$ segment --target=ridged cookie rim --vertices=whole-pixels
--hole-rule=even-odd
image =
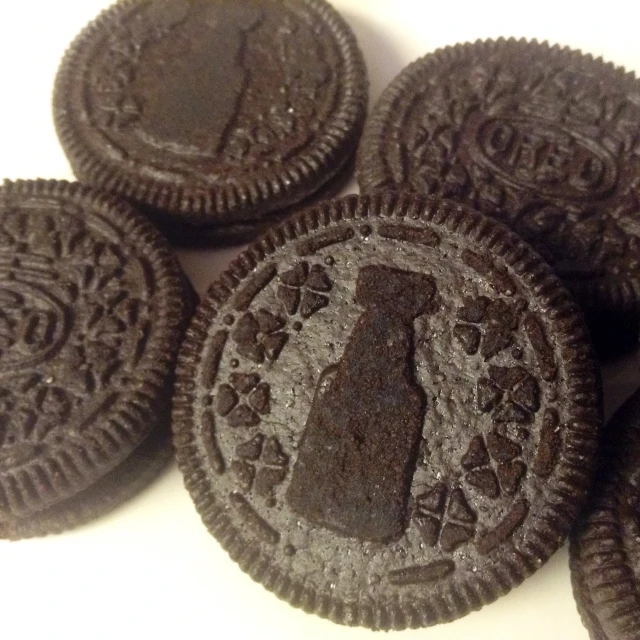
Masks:
[[[99,191],[66,180],[31,180],[5,181],[0,188],[0,206],[8,199],[50,198],[75,204],[88,216],[93,211],[110,216],[110,221],[121,229],[136,252],[147,258],[156,278],[157,294],[165,300],[162,310],[155,318],[157,328],[147,346],[148,353],[169,354],[169,357],[145,358],[136,370],[136,377],[145,382],[129,392],[95,431],[88,450],[68,447],[63,450],[57,448],[52,452],[25,465],[0,473],[0,490],[5,494],[9,491],[21,503],[5,512],[12,517],[25,517],[55,503],[68,499],[97,481],[126,458],[163,419],[162,413],[168,411],[167,395],[171,393],[173,378],[173,365],[190,313],[189,292],[186,279],[168,243],[151,224],[127,204]],[[34,492],[34,487],[42,486],[43,478],[48,478],[47,493]],[[57,470],[54,480],[51,469]]]
[[[343,101],[321,139],[299,156],[286,168],[270,169],[263,175],[234,181],[224,180],[222,186],[216,189],[204,190],[140,176],[93,152],[87,143],[67,101],[75,82],[78,68],[85,69],[85,59],[94,48],[98,38],[122,15],[149,0],[122,0],[101,13],[80,32],[65,53],[55,80],[53,98],[54,124],[61,144],[76,176],[82,181],[128,199],[162,211],[179,222],[196,226],[235,222],[265,216],[271,211],[286,207],[310,195],[336,174],[355,151],[364,125],[368,103],[368,82],[366,66],[354,34],[347,22],[324,0],[296,0],[308,6],[328,28],[340,51],[345,68]]]
[[[14,541],[57,534],[86,524],[108,514],[149,486],[169,464],[173,457],[173,450],[169,434],[164,433],[160,434],[152,433],[119,465],[86,489],[62,502],[18,520],[0,521],[0,538]]]
[[[383,156],[379,151],[379,142],[383,139],[385,130],[393,123],[394,104],[415,92],[415,87],[419,86],[421,77],[440,65],[484,53],[488,55],[501,50],[518,50],[525,48],[532,49],[537,56],[562,56],[569,62],[581,64],[591,69],[597,68],[614,82],[620,82],[623,89],[635,87],[640,92],[640,81],[634,73],[603,59],[570,47],[532,39],[511,37],[467,42],[440,48],[417,59],[402,70],[384,90],[365,125],[356,158],[356,178],[362,192],[402,187],[394,184],[385,174]],[[580,301],[582,307],[589,313],[597,314],[600,308],[636,313],[640,300],[640,278],[620,277],[614,281],[608,279],[605,284],[601,281],[573,286],[572,292]]]
[[[363,626],[375,629],[399,629],[428,626],[460,617],[493,601],[520,583],[544,563],[559,547],[567,534],[587,491],[598,432],[602,417],[599,377],[583,320],[575,304],[550,269],[532,249],[505,227],[464,206],[434,199],[388,193],[333,200],[309,209],[269,232],[243,252],[211,287],[194,316],[179,354],[172,424],[178,464],[186,486],[206,527],[244,571],[282,599],[299,608],[341,624]],[[374,609],[370,603],[344,602],[327,589],[323,591],[309,588],[301,581],[293,580],[272,563],[269,552],[246,540],[243,531],[236,528],[226,513],[227,507],[215,499],[207,473],[206,462],[200,459],[192,430],[197,428],[193,413],[195,374],[202,360],[202,347],[212,320],[244,279],[283,245],[304,237],[316,230],[344,220],[367,220],[375,217],[403,219],[408,216],[434,222],[442,229],[468,236],[489,247],[519,274],[528,273],[528,284],[554,313],[554,325],[562,325],[562,351],[567,352],[566,369],[575,379],[575,397],[566,437],[565,470],[560,477],[545,512],[546,528],[529,537],[527,552],[494,555],[496,562],[492,569],[491,582],[479,577],[453,582],[447,600],[386,603]],[[577,498],[567,505],[566,491]]]
[[[590,614],[596,619],[604,633],[618,640],[636,640],[640,631],[640,583],[635,579],[624,543],[624,535],[620,525],[619,514],[621,495],[627,482],[626,475],[633,471],[628,468],[631,453],[640,451],[640,425],[636,424],[640,412],[640,388],[622,404],[605,427],[600,468],[594,484],[593,493],[579,521],[572,532],[570,549],[572,573],[576,574],[576,593],[587,592],[592,608]],[[615,598],[610,598],[610,590],[616,586],[620,594]],[[598,598],[598,592],[603,592],[606,598]],[[583,621],[589,619],[583,614]]]

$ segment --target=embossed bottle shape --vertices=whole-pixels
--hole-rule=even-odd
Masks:
[[[163,60],[160,76],[164,78],[161,100],[150,101],[146,108],[145,130],[161,143],[165,140],[178,141],[183,147],[181,151],[212,154],[219,152],[224,145],[227,133],[237,115],[240,103],[249,81],[249,72],[244,63],[248,34],[261,24],[264,15],[258,6],[240,6],[234,0],[212,4],[197,4],[201,11],[194,11],[191,39],[193,46],[198,48],[190,54],[177,56],[172,60]],[[206,30],[206,34],[198,37],[196,31]],[[202,121],[202,114],[208,114],[207,121]]]
[[[359,271],[355,301],[366,309],[356,323],[339,364],[328,366],[321,376],[300,444],[286,499],[293,510],[310,521],[359,539],[385,542],[401,536],[406,526],[408,500],[426,406],[424,392],[415,381],[413,371],[413,321],[428,311],[436,290],[433,278],[426,275],[380,266],[366,266]]]

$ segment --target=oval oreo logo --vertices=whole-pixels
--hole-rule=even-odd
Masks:
[[[471,154],[474,160],[492,171],[502,180],[515,186],[520,186],[550,197],[569,198],[597,197],[603,195],[614,186],[617,178],[616,163],[611,153],[597,142],[549,121],[533,118],[505,116],[485,119],[476,115],[469,124],[473,127]]]
[[[16,374],[25,369],[29,369],[44,361],[60,348],[67,336],[68,324],[64,307],[55,297],[41,287],[18,281],[14,281],[0,287],[0,376]]]

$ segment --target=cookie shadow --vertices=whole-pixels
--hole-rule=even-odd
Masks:
[[[395,39],[386,32],[382,25],[374,24],[364,16],[345,11],[342,16],[352,28],[364,57],[368,72],[370,87],[370,110],[374,107],[383,91],[388,85],[412,59],[401,52]]]

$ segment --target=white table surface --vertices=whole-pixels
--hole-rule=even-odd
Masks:
[[[193,507],[175,465],[146,491],[105,518],[62,535],[13,543],[0,541],[0,637],[7,640],[54,640],[236,638],[315,640],[328,637],[349,640],[373,638],[373,632],[342,627],[290,607],[247,577],[208,534]],[[610,0],[601,3],[530,0],[524,2],[421,0],[333,0],[356,33],[369,68],[372,104],[391,79],[412,60],[441,46],[481,38],[508,36],[534,38],[571,45],[640,73],[640,3],[624,0]],[[50,110],[52,81],[64,49],[83,25],[109,4],[109,0],[1,0],[0,17],[0,178],[73,178],[55,135]],[[534,576],[498,602],[453,623],[423,630],[390,633],[395,637],[437,640],[537,640],[541,639],[587,640],[571,595],[566,547]],[[202,291],[224,267],[236,250],[181,251],[182,262],[197,288]],[[640,384],[637,358],[633,355],[607,368],[605,389],[608,413]],[[355,181],[346,192],[356,191]]]

